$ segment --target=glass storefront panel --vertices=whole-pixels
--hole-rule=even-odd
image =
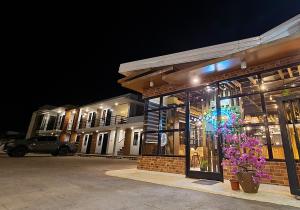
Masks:
[[[249,136],[257,138],[260,142],[262,146],[263,154],[263,155],[265,158],[269,158],[267,143],[267,139],[266,135],[265,126],[262,125],[260,126],[247,125],[247,126],[243,128],[244,132]]]
[[[181,92],[179,93],[173,94],[165,96],[164,95],[162,101],[163,99],[162,106],[165,107],[175,107],[180,106],[185,104],[186,96],[186,92]]]
[[[185,107],[180,107],[176,108],[172,108],[163,110],[161,110],[161,122],[162,122],[161,126],[161,130],[165,130],[180,129],[185,129]]]
[[[185,136],[184,131],[176,131],[174,132],[163,132],[160,134],[161,138],[160,153],[161,155],[165,155],[184,156],[185,154]]]
[[[143,143],[142,148],[142,154],[145,155],[155,155],[157,154],[158,138],[158,133],[144,133]]]
[[[158,98],[155,98],[148,100],[148,110],[159,109],[160,107],[160,97],[156,97]]]
[[[280,129],[280,125],[269,125],[270,138],[272,147],[273,158],[276,159],[284,159],[284,152],[282,142],[281,132]]]
[[[218,140],[216,136],[217,125],[216,96],[217,90],[215,86],[209,86],[202,89],[194,91],[191,91],[190,96],[190,171],[212,172],[219,173],[220,171],[219,161]]]
[[[150,111],[146,113],[146,117],[144,125],[145,127],[145,131],[158,131],[159,127],[159,111]]]

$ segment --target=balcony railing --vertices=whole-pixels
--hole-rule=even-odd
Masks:
[[[108,118],[102,118],[101,117],[100,122],[95,122],[97,121],[96,119],[90,122],[87,122],[85,127],[88,128],[98,127],[109,126],[119,125],[121,124],[132,123],[143,122],[143,116],[127,117],[119,115],[115,115],[117,116],[112,116]],[[83,126],[79,126],[79,129],[85,128]],[[79,124],[82,125],[84,124]]]

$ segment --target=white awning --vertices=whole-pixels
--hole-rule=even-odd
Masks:
[[[185,51],[181,52],[167,55],[150,58],[131,62],[121,64],[119,68],[119,73],[125,75],[129,75],[133,71],[147,69],[172,65],[197,61],[207,60],[221,57],[249,49],[255,47],[259,45],[268,43],[300,32],[300,13],[298,15],[263,34],[262,35],[251,38],[221,44]]]

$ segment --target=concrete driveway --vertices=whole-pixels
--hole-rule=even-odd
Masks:
[[[126,209],[130,210],[149,209],[200,209],[204,210],[213,209],[243,210],[252,209],[258,210],[279,209],[286,210],[295,208],[233,198],[206,193],[187,190],[130,180],[107,176],[103,173],[108,170],[131,168],[137,167],[135,161],[92,157],[61,157],[39,156],[19,158],[10,158],[4,155],[0,155],[0,210],[15,209],[42,210],[46,209],[53,210],[59,210],[80,209],[87,210],[92,209],[103,210]]]

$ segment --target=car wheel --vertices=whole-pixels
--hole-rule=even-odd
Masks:
[[[12,156],[10,157],[21,157],[25,156],[27,149],[24,147],[18,147],[14,149],[11,153]]]
[[[52,152],[51,155],[53,156],[57,156],[58,155],[58,151],[54,152]]]
[[[7,153],[9,157],[14,157],[12,152],[9,152]]]
[[[64,156],[68,154],[68,147],[64,147],[66,146],[62,147],[59,149],[58,153],[60,156]]]

